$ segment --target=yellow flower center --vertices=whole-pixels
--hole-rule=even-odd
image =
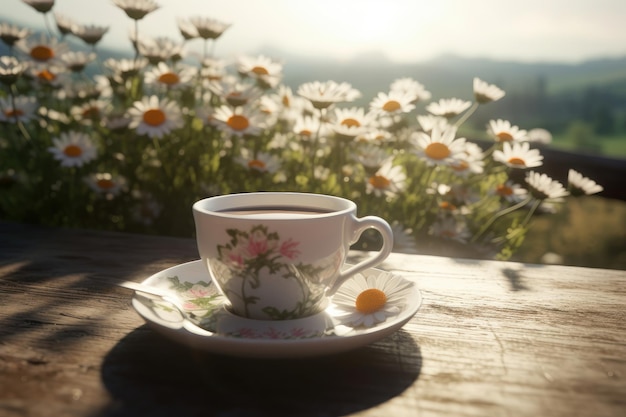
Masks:
[[[426,147],[425,152],[426,156],[432,159],[439,160],[447,158],[451,154],[450,150],[447,145],[439,142],[433,142]]]
[[[41,80],[46,82],[50,82],[54,80],[56,77],[56,75],[50,71],[46,69],[43,70],[37,73],[37,77]]]
[[[383,291],[374,288],[370,288],[362,292],[357,296],[355,304],[356,310],[361,313],[366,314],[370,314],[378,311],[386,305],[387,299],[386,295]]]
[[[384,189],[389,187],[391,183],[389,179],[384,176],[380,175],[375,175],[371,177],[370,177],[368,181],[370,185],[378,189]]]
[[[262,161],[257,159],[253,159],[248,162],[248,167],[251,169],[263,170],[266,168],[266,164]]]
[[[232,115],[226,122],[229,127],[234,130],[239,131],[247,129],[249,127],[249,123],[248,119],[244,116],[240,115]]]
[[[503,184],[501,184],[496,187],[496,192],[498,195],[505,196],[509,196],[513,194],[513,189]]]
[[[508,162],[513,165],[518,165],[525,166],[526,164],[524,160],[520,158],[516,157],[513,157],[509,159]]]
[[[449,202],[445,201],[440,203],[439,207],[444,210],[454,211],[457,207],[453,204]]]
[[[32,58],[38,61],[47,61],[54,58],[54,51],[47,46],[43,45],[39,45],[31,48],[30,54]]]
[[[143,115],[143,122],[151,126],[159,126],[165,122],[166,118],[165,114],[162,110],[158,109],[148,109]]]
[[[385,103],[382,107],[383,110],[387,112],[393,112],[398,110],[402,107],[401,106],[399,102],[394,100],[390,100]]]
[[[450,167],[457,172],[461,172],[467,170],[469,167],[469,163],[466,161],[460,161]]]
[[[304,129],[300,131],[299,130],[299,134],[305,136],[311,136],[312,134],[312,132],[310,130]]]
[[[92,119],[99,118],[100,114],[100,112],[99,108],[91,106],[83,110],[82,115],[83,118],[88,119]]]
[[[281,100],[284,107],[289,108],[291,107],[291,103],[289,97],[287,95],[283,95]]]
[[[8,109],[4,111],[4,113],[7,117],[11,117],[13,118],[22,116],[25,113],[20,109]]]
[[[340,124],[349,127],[360,127],[361,125],[359,121],[355,119],[351,118],[347,118],[347,119],[342,120]]]
[[[513,136],[508,132],[498,132],[496,135],[496,136],[500,142],[509,142],[513,140]]]
[[[169,86],[177,84],[180,82],[180,77],[176,74],[171,72],[167,72],[159,76],[158,81]]]
[[[269,75],[269,72],[265,67],[257,66],[250,70],[257,75]]]
[[[104,190],[108,190],[114,187],[115,183],[110,179],[105,179],[98,179],[96,183],[99,188]]]
[[[77,145],[69,145],[64,148],[63,152],[66,156],[74,158],[81,156],[83,152],[81,147]]]

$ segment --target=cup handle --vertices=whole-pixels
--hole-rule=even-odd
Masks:
[[[330,296],[335,293],[340,286],[351,276],[368,268],[373,267],[379,264],[388,257],[392,250],[394,241],[391,226],[383,219],[376,216],[367,216],[360,218],[355,218],[354,223],[355,227],[352,233],[352,238],[351,243],[356,242],[362,233],[367,229],[371,228],[375,229],[382,235],[383,241],[382,247],[377,254],[363,261],[352,266],[348,269],[340,272],[331,287],[327,290],[326,295]]]

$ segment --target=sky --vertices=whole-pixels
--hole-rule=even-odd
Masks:
[[[626,56],[626,0],[317,0],[155,0],[161,7],[139,22],[139,32],[148,36],[165,36],[182,41],[175,19],[196,16],[208,17],[233,24],[215,44],[215,55],[225,58],[246,54],[253,54],[266,47],[309,57],[322,56],[339,60],[347,60],[360,55],[381,51],[389,59],[398,62],[422,62],[448,53],[465,57],[528,62],[557,62],[576,63],[590,59]],[[131,50],[128,35],[134,23],[110,0],[56,0],[53,11],[80,23],[111,27],[99,45]],[[20,0],[1,0],[0,21],[45,28],[43,16]],[[201,40],[188,43],[187,51],[202,51]]]

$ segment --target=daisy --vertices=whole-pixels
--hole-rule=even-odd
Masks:
[[[429,234],[433,236],[456,241],[462,243],[467,243],[471,235],[464,222],[456,220],[455,217],[447,216],[437,220],[429,229]]]
[[[235,161],[242,166],[252,171],[260,173],[268,173],[272,174],[277,172],[280,167],[280,161],[276,156],[263,152],[259,152],[255,155],[249,150],[244,148],[241,152],[241,156],[235,158]]]
[[[46,13],[50,11],[54,5],[55,0],[22,0],[24,3],[32,7],[37,11],[41,13]]]
[[[145,72],[144,77],[145,84],[159,86],[174,90],[183,88],[190,85],[196,74],[195,68],[182,65],[175,68],[172,67],[163,62],[159,62],[155,67]]]
[[[471,102],[455,98],[450,99],[441,99],[437,102],[433,102],[426,106],[426,110],[430,113],[436,116],[441,116],[449,119],[456,116],[460,114],[466,110],[471,106]]]
[[[111,115],[106,117],[104,121],[104,126],[108,129],[113,132],[119,132],[127,130],[132,120],[131,118],[120,115]]]
[[[494,138],[496,142],[519,142],[527,140],[527,131],[521,129],[517,126],[512,125],[508,120],[497,119],[499,120],[490,120],[487,127],[487,133]]]
[[[466,142],[464,150],[459,155],[455,161],[451,162],[450,166],[455,174],[466,177],[471,174],[479,174],[484,171],[483,150],[475,143]]]
[[[55,88],[59,88],[68,85],[70,80],[64,68],[57,66],[37,65],[28,68],[27,73],[35,84],[39,86],[43,86]]]
[[[418,101],[422,101],[429,100],[432,96],[430,92],[426,90],[424,86],[420,83],[409,77],[397,79],[390,84],[390,91],[409,95],[413,97],[410,103],[417,103]]]
[[[17,48],[23,53],[27,55],[30,59],[38,63],[52,63],[58,60],[61,55],[69,50],[68,45],[59,41],[55,38],[50,38],[43,34],[42,33],[38,39],[29,38],[27,39],[23,39],[16,43]]]
[[[507,181],[504,183],[498,184],[493,191],[494,194],[511,203],[515,204],[520,202],[526,199],[528,195],[528,191],[519,185],[511,181]]]
[[[100,173],[95,173],[84,178],[85,183],[95,192],[103,196],[108,199],[111,199],[121,193],[126,188],[127,180],[122,176],[115,176],[107,172]]]
[[[113,0],[113,2],[116,6],[120,8],[126,13],[128,17],[134,20],[140,20],[148,14],[156,10],[160,7],[157,3],[152,0]]]
[[[527,136],[527,140],[530,142],[535,142],[543,144],[548,144],[552,142],[552,137],[551,133],[547,130],[542,128],[535,128],[528,131]]]
[[[369,172],[373,172],[380,167],[386,162],[389,157],[386,151],[382,148],[373,144],[367,144],[364,146],[359,146],[354,157],[356,161],[360,163],[367,168],[372,170]]]
[[[553,202],[562,202],[564,197],[569,196],[568,192],[560,182],[554,180],[545,174],[541,174],[531,171],[526,174],[525,180],[529,186],[529,191],[532,196],[538,200]]]
[[[388,93],[379,92],[377,96],[371,101],[369,106],[372,113],[378,115],[383,116],[396,115],[410,112],[416,107],[412,102],[414,98],[413,96],[407,93],[399,91],[391,91]]]
[[[428,165],[449,165],[459,158],[465,149],[466,138],[455,138],[456,133],[456,129],[452,127],[444,130],[438,128],[434,128],[430,135],[423,132],[416,132],[410,137],[416,147],[416,153],[424,159]]]
[[[0,122],[17,123],[17,122],[24,123],[28,122],[36,116],[35,112],[36,112],[39,106],[37,101],[34,97],[26,96],[18,96],[13,99],[0,97]]]
[[[198,38],[199,36],[197,28],[194,25],[189,19],[176,18],[177,26],[181,35],[182,35],[185,41],[187,41]]]
[[[78,132],[70,131],[61,133],[60,137],[53,139],[53,146],[48,148],[55,159],[61,162],[61,166],[66,167],[80,167],[95,159],[97,155],[97,151],[95,146],[87,134]]]
[[[234,109],[228,106],[224,105],[216,109],[212,116],[217,127],[227,132],[240,137],[244,135],[257,135],[262,129],[263,116],[259,111],[252,107],[238,107]]]
[[[326,136],[329,132],[329,128],[327,124],[322,124],[319,118],[308,115],[303,116],[301,114],[296,120],[292,129],[294,133],[301,137],[301,139],[312,139],[318,135],[322,137]]]
[[[72,52],[67,52],[61,55],[60,59],[63,64],[66,68],[72,72],[77,73],[82,72],[88,64],[92,62],[96,59],[97,55],[92,52]]]
[[[5,44],[11,48],[19,41],[26,38],[31,35],[31,31],[26,28],[22,28],[18,26],[2,22],[0,25],[0,38]]]
[[[321,81],[314,81],[300,85],[297,91],[297,94],[309,100],[315,109],[325,109],[336,103],[346,102],[350,102],[361,96],[361,93],[349,84],[344,82],[340,83],[333,81],[319,82]]]
[[[262,96],[263,92],[253,83],[240,81],[236,76],[226,76],[219,80],[215,80],[205,83],[207,87],[210,91],[223,99],[233,107],[245,105]]]
[[[140,193],[140,192],[133,195],[138,201],[133,207],[131,217],[137,222],[146,226],[152,225],[162,212],[163,207],[150,193]]]
[[[366,194],[373,194],[377,197],[384,196],[391,198],[395,197],[405,189],[407,178],[402,166],[398,165],[394,166],[392,160],[388,159],[379,169],[374,175],[369,178],[366,187]]]
[[[77,24],[72,27],[72,34],[84,41],[87,44],[93,46],[97,44],[108,31],[109,27],[104,26],[90,25],[81,25]]]
[[[573,196],[589,195],[599,193],[603,191],[603,187],[592,180],[584,176],[580,173],[572,169],[568,170],[568,188]]]
[[[27,68],[26,64],[19,62],[15,57],[7,56],[0,56],[0,82],[8,86],[16,83],[20,76],[25,72]]]
[[[66,35],[73,33],[73,29],[77,24],[75,21],[68,17],[57,12],[54,12],[53,15],[57,28],[63,37]]]
[[[240,75],[253,78],[263,87],[272,88],[277,86],[282,76],[283,66],[281,63],[274,61],[267,57],[261,55],[257,57],[242,56],[237,59],[237,70]]]
[[[118,60],[116,59],[110,58],[104,61],[104,66],[112,71],[114,77],[122,81],[122,82],[136,75],[145,68],[148,64],[148,60],[144,58],[132,59],[122,59]]]
[[[339,288],[331,300],[337,308],[338,318],[342,323],[354,327],[371,327],[386,320],[390,317],[397,316],[404,308],[407,296],[411,293],[413,284],[399,276],[385,271],[378,276],[371,275],[366,277],[361,274],[356,274]]]
[[[78,80],[65,84],[63,90],[59,92],[59,99],[66,99],[82,101],[96,100],[106,96],[105,90],[108,86],[108,79],[106,87],[90,80],[82,79],[83,80]]]
[[[494,85],[486,82],[482,80],[477,77],[473,78],[473,90],[475,99],[477,103],[482,104],[488,103],[494,101],[501,99],[505,95],[505,91]]]
[[[353,108],[335,108],[332,127],[336,134],[349,138],[353,138],[365,132],[365,131],[371,123],[371,115],[365,113],[364,108],[351,107]]]
[[[140,136],[145,134],[152,138],[160,138],[169,133],[174,129],[182,127],[183,124],[181,111],[177,102],[166,99],[160,99],[154,95],[149,97],[145,97],[140,101],[136,101],[128,112],[129,117],[133,119],[128,128],[135,129]]]
[[[393,248],[393,252],[408,253],[417,253],[417,243],[412,229],[407,229],[401,224],[396,221],[394,221],[391,225],[394,241]]]
[[[89,123],[102,119],[110,103],[102,100],[92,99],[80,105],[74,106],[70,109],[70,114],[78,121],[83,121]]]
[[[417,120],[421,127],[424,132],[430,132],[436,127],[441,130],[447,129],[450,125],[447,118],[439,116],[431,115],[418,115]]]
[[[220,37],[226,29],[228,29],[232,24],[222,22],[218,20],[204,17],[198,17],[196,16],[189,19],[190,23],[196,28],[197,36],[205,40],[210,39],[216,39]]]
[[[225,71],[226,63],[222,60],[210,58],[202,60],[202,65],[200,71],[200,78],[203,82],[206,81],[218,81],[224,78],[226,74],[226,69]]]
[[[502,150],[495,150],[493,153],[493,159],[506,165],[511,168],[523,169],[541,166],[543,163],[543,158],[538,149],[530,149],[530,144],[527,142],[517,142],[512,144],[508,142],[504,142]]]
[[[381,129],[375,128],[362,133],[354,139],[359,142],[363,142],[369,144],[380,144],[392,141],[394,139],[392,135],[389,131]]]
[[[156,65],[161,62],[172,61],[180,61],[184,55],[184,45],[165,37],[160,37],[152,39],[144,38],[137,42],[137,47],[140,54],[147,59],[149,63]]]

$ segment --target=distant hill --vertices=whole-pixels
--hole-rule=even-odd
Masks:
[[[380,53],[365,54],[353,59],[342,61],[299,55],[288,54],[274,48],[264,48],[261,53],[284,62],[284,83],[293,87],[308,81],[329,79],[349,82],[356,88],[360,89],[366,97],[372,97],[379,91],[386,91],[392,81],[401,77],[412,77],[425,85],[435,99],[449,97],[470,98],[472,93],[472,80],[476,76],[495,84],[512,94],[534,90],[549,95],[567,92],[580,92],[591,86],[605,86],[611,84],[626,83],[626,57],[597,59],[575,64],[559,63],[530,63],[479,58],[468,58],[451,55],[444,55],[432,60],[416,63],[394,63]]]

